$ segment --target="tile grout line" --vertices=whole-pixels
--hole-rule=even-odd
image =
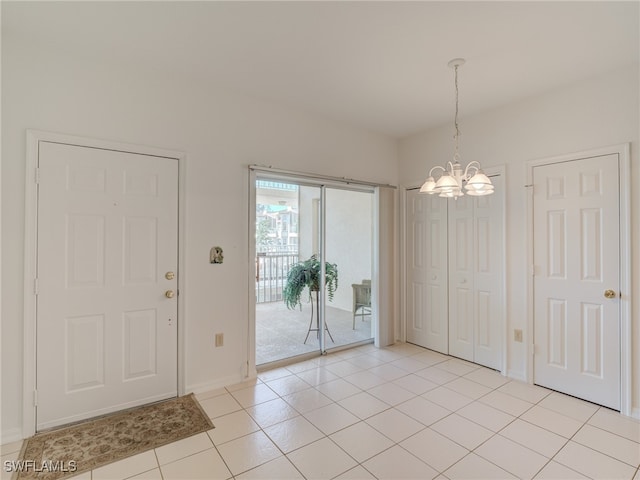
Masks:
[[[624,461],[610,455],[606,453],[574,440],[574,438],[588,423],[597,413],[601,409],[606,407],[599,406],[593,414],[588,417],[587,421],[586,419],[577,431],[569,438],[562,448],[558,450],[552,458],[552,461],[568,444],[572,441],[576,444],[595,452],[607,457],[615,461],[634,468],[634,466]],[[570,469],[575,471],[574,469],[560,462],[556,462]],[[639,467],[636,467],[636,474]],[[612,432],[607,432],[612,434]]]

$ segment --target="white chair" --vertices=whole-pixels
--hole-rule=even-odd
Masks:
[[[353,294],[353,325],[352,327],[355,331],[355,319],[357,315],[361,315],[361,321],[363,321],[365,315],[371,315],[371,280],[362,280],[362,284],[352,284]]]

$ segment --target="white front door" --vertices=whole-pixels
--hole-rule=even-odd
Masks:
[[[407,258],[406,299],[407,310],[406,319],[408,342],[446,354],[448,350],[447,239],[447,200],[425,194],[420,194],[418,190],[409,190],[406,198],[407,224],[406,247]]]
[[[504,266],[503,223],[504,213],[502,193],[479,197],[465,196],[449,202],[449,354],[482,365],[498,370],[502,369],[504,315],[503,284]],[[504,191],[503,176],[498,175],[491,178],[497,192]]]
[[[620,245],[619,164],[618,155],[607,155],[533,167],[534,305],[534,379],[535,383],[615,409],[620,409]],[[606,290],[611,290],[613,298],[605,298]]]
[[[36,423],[39,430],[170,397],[177,395],[177,331],[178,163],[175,159],[41,141],[39,145],[38,223],[37,254],[37,392]],[[173,290],[172,299],[164,294]]]

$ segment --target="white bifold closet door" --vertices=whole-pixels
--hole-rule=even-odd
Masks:
[[[448,272],[447,239],[447,201],[436,196],[421,194],[416,190],[407,191],[407,201],[406,205],[407,217],[406,249],[407,255],[407,275],[406,279],[407,291],[406,301],[407,309],[407,341],[444,354],[448,354]]]
[[[449,266],[449,354],[476,363],[495,369],[502,369],[504,303],[503,299],[504,271],[503,219],[503,196],[499,194],[479,197],[465,196],[448,202]],[[497,192],[503,189],[501,176],[491,177]]]

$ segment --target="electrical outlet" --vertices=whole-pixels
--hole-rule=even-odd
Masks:
[[[216,333],[215,336],[215,347],[219,347],[223,346],[224,342],[224,334],[222,333]]]
[[[515,329],[514,332],[514,341],[518,342],[522,342],[523,340],[523,331],[520,329]]]

